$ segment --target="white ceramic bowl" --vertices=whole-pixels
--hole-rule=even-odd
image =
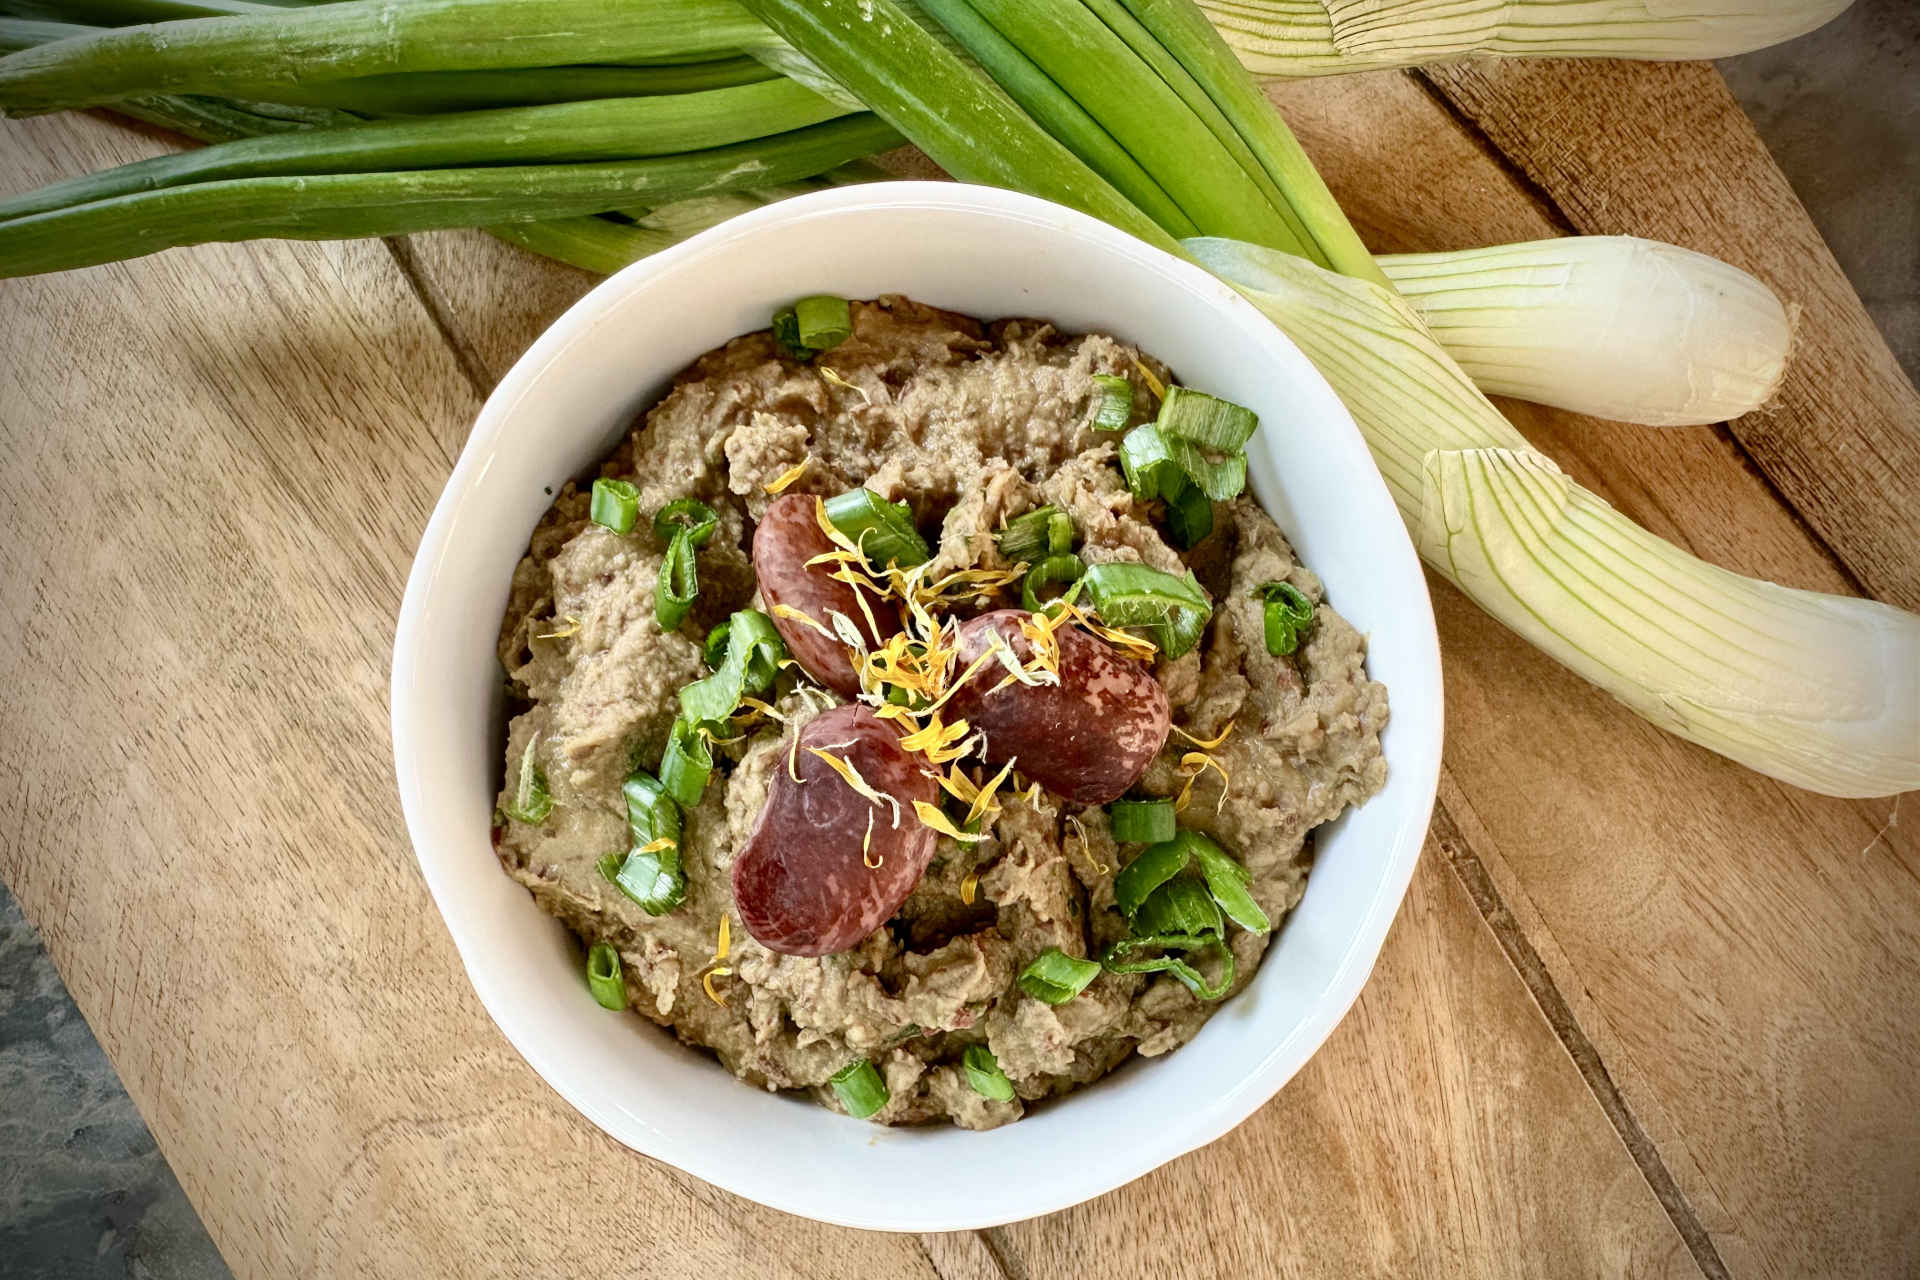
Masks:
[[[393,661],[392,712],[399,791],[421,868],[481,1000],[512,1044],[577,1109],[624,1144],[757,1202],[823,1221],[876,1229],[951,1231],[1052,1212],[1112,1189],[1224,1134],[1270,1098],[1324,1041],[1364,984],[1414,869],[1435,794],[1441,739],[1441,682],[1432,613],[1415,553],[1353,421],[1307,359],[1250,305],[1208,274],[1077,212],[1002,190],[943,183],[894,183],[817,192],[741,216],[619,273],[580,300],[527,351],[487,401],[426,531],[405,592]],[[1249,448],[1252,489],[1325,583],[1333,604],[1370,638],[1370,673],[1389,687],[1388,784],[1379,796],[1324,830],[1303,902],[1281,927],[1254,982],[1171,1057],[1132,1062],[1107,1079],[994,1131],[881,1128],[745,1085],[639,1016],[610,1016],[588,997],[575,944],[497,865],[488,838],[501,752],[502,680],[494,645],[512,570],[554,489],[591,469],[692,358],[732,337],[764,326],[775,307],[817,291],[864,298],[892,291],[976,317],[1045,316],[1069,331],[1109,331],[1163,358],[1186,383],[1256,409],[1262,425]]]

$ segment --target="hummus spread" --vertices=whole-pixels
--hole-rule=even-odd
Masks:
[[[598,860],[629,842],[621,784],[632,769],[658,765],[683,686],[707,674],[701,638],[738,608],[760,607],[749,547],[772,485],[805,462],[788,491],[829,497],[862,485],[908,505],[933,547],[936,572],[1002,566],[992,534],[1010,519],[1049,502],[1072,517],[1086,564],[1131,561],[1198,576],[1215,605],[1199,648],[1155,667],[1175,728],[1134,793],[1189,797],[1180,824],[1207,833],[1248,869],[1251,893],[1277,929],[1301,896],[1312,859],[1311,831],[1382,787],[1386,689],[1366,678],[1364,639],[1325,603],[1321,585],[1249,496],[1216,505],[1216,530],[1189,553],[1175,550],[1125,487],[1112,434],[1093,431],[1097,373],[1132,378],[1140,413],[1168,372],[1148,355],[1105,335],[1063,335],[1044,322],[1012,319],[986,325],[893,296],[853,305],[853,337],[807,364],[780,356],[766,331],[739,338],[697,360],[604,463],[601,473],[639,488],[641,525],[624,537],[589,521],[589,494],[569,484],[540,523],[515,574],[498,648],[517,701],[508,732],[506,808],[530,743],[554,803],[539,825],[501,818],[496,845],[503,868],[585,941],[611,943],[621,955],[630,1007],[709,1051],[741,1079],[768,1089],[803,1089],[838,1107],[828,1079],[855,1058],[871,1059],[891,1094],[875,1121],[991,1127],[1018,1118],[1027,1106],[1095,1080],[1132,1054],[1160,1055],[1191,1039],[1214,1009],[1168,973],[1103,973],[1075,998],[1055,1005],[1025,995],[1015,976],[1047,947],[1089,957],[1129,932],[1111,889],[1121,854],[1102,808],[1074,806],[1036,788],[1008,794],[984,842],[939,839],[931,865],[895,917],[848,950],[813,958],[770,951],[741,928],[729,876],[799,725],[838,699],[784,675],[772,718],[715,750],[714,778],[684,821],[685,902],[651,917],[599,873]],[[689,620],[669,633],[657,624],[653,591],[664,553],[645,528],[651,512],[690,495],[718,512],[718,528],[697,555],[701,589]],[[1295,653],[1271,657],[1263,641],[1262,583],[1289,582],[1319,607]],[[1017,1092],[996,1102],[970,1088],[960,1056],[984,1042]],[[1231,929],[1237,989],[1251,979],[1270,935]],[[1230,730],[1195,777],[1189,754]],[[729,918],[727,955],[719,958],[722,917]]]

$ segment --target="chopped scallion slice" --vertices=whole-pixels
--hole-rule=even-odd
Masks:
[[[1079,556],[1070,553],[1050,556],[1032,566],[1022,582],[1022,599],[1024,607],[1037,613],[1047,601],[1040,594],[1045,588],[1056,585],[1069,586],[1077,581],[1087,572],[1087,568]]]
[[[717,524],[717,514],[711,506],[698,499],[686,497],[669,502],[653,517],[652,528],[655,538],[663,544],[668,544],[683,528],[689,533],[693,547],[700,548],[708,542]]]
[[[1175,385],[1168,388],[1156,419],[1156,425],[1169,436],[1189,440],[1207,449],[1229,454],[1241,451],[1259,424],[1257,415],[1243,407],[1187,387]]]
[[[1122,375],[1093,374],[1098,398],[1091,425],[1097,431],[1120,431],[1127,427],[1133,416],[1135,394],[1132,382]]]
[[[624,1009],[627,1002],[621,962],[618,951],[608,943],[600,942],[592,945],[588,953],[586,970],[589,988],[598,1004],[607,1009],[617,1011]]]
[[[1051,522],[1056,515],[1066,518],[1071,530],[1071,520],[1055,507],[1047,505],[1028,512],[1012,520],[995,535],[997,549],[1003,558],[1014,563],[1035,563],[1051,552]]]
[[[1103,952],[1102,966],[1111,973],[1170,972],[1200,999],[1213,1002],[1224,996],[1234,981],[1235,967],[1232,952],[1220,937],[1171,934],[1140,936],[1116,941]],[[1212,982],[1184,957],[1209,950],[1218,951],[1222,975]],[[1139,954],[1156,950],[1162,954]]]
[[[1174,935],[1222,937],[1225,931],[1222,913],[1202,880],[1183,874],[1171,878],[1150,894],[1133,915],[1134,932],[1140,936]]]
[[[1150,845],[1116,874],[1113,885],[1116,906],[1131,918],[1151,894],[1184,870],[1190,859],[1190,851],[1172,840]]]
[[[1143,424],[1130,431],[1123,437],[1119,449],[1119,457],[1129,491],[1136,500],[1149,501],[1177,488],[1179,483],[1184,483],[1184,477],[1163,433],[1154,424]]]
[[[706,738],[684,719],[676,719],[671,729],[661,763],[659,774],[662,787],[680,806],[691,808],[699,803],[711,775],[713,764],[711,748]]]
[[[1210,894],[1223,913],[1238,926],[1250,932],[1265,933],[1271,930],[1271,921],[1249,891],[1251,876],[1244,866],[1229,855],[1212,839],[1197,831],[1185,831],[1180,834],[1197,862]]]
[[[1301,592],[1286,581],[1272,581],[1257,587],[1253,594],[1264,600],[1263,619],[1265,646],[1271,656],[1281,656],[1295,652],[1301,635],[1314,619],[1316,606]]]
[[[1218,501],[1229,500],[1243,491],[1246,483],[1247,465],[1245,455],[1237,452],[1214,455],[1196,442],[1167,434],[1164,439],[1169,454],[1183,474],[1208,497]]]
[[[999,1065],[995,1056],[986,1045],[970,1045],[962,1055],[962,1066],[969,1085],[976,1093],[993,1101],[1011,1101],[1015,1095],[1013,1085]]]
[[[871,1061],[861,1058],[850,1063],[830,1078],[831,1087],[850,1116],[857,1119],[868,1118],[886,1106],[890,1099],[890,1093],[881,1075]]]
[[[683,719],[693,726],[722,723],[733,715],[743,697],[764,691],[776,678],[779,662],[788,655],[769,616],[754,609],[735,612],[725,624],[724,655],[711,675],[683,687],[679,693]],[[714,636],[709,635],[707,649],[710,662],[713,654]]]
[[[686,619],[699,590],[696,552],[691,529],[683,525],[673,536],[659,569],[654,592],[656,618],[662,630],[668,632],[676,630]]]
[[[1071,552],[1077,535],[1071,517],[1063,512],[1056,512],[1050,516],[1047,524],[1048,538],[1048,548],[1051,553],[1057,555]]]
[[[1166,496],[1166,520],[1168,532],[1176,547],[1190,550],[1212,533],[1214,523],[1212,501],[1197,485],[1184,484],[1174,494]]]
[[[680,905],[686,894],[686,881],[678,848],[643,854],[610,852],[599,859],[597,865],[600,874],[651,915],[663,915]]]
[[[550,816],[553,806],[545,775],[537,763],[536,753],[538,738],[537,733],[528,743],[523,754],[513,802],[502,807],[505,814],[514,820],[529,825],[540,825]]]
[[[800,299],[794,306],[798,345],[816,352],[836,347],[848,339],[852,331],[849,301],[843,298],[830,295],[816,295]]]
[[[718,669],[723,663],[728,647],[728,642],[732,621],[730,616],[711,629],[703,645],[702,657],[710,670]]]
[[[633,848],[638,849],[662,840],[678,842],[683,832],[680,811],[659,780],[644,772],[636,772],[623,783],[622,790],[625,798],[630,840]]]
[[[1107,807],[1113,837],[1116,842],[1156,844],[1173,839],[1176,829],[1174,801],[1164,798],[1150,799],[1125,799],[1112,802]],[[1116,877],[1116,894],[1119,881]]]
[[[837,530],[859,546],[864,553],[882,565],[916,566],[930,559],[931,552],[914,525],[910,508],[904,503],[888,502],[871,490],[858,488],[825,501],[826,518]]]
[[[779,353],[791,359],[802,361],[810,361],[817,352],[803,343],[800,336],[800,328],[796,308],[789,307],[776,312],[772,317],[770,329],[773,340]]]
[[[1197,645],[1213,606],[1190,571],[1184,578],[1138,563],[1110,563],[1091,566],[1081,581],[1098,614],[1108,627],[1144,627],[1166,657],[1179,657]]]
[[[591,488],[590,509],[590,520],[618,534],[626,534],[632,531],[637,521],[639,490],[630,482],[602,477],[594,480]]]
[[[1048,1004],[1062,1004],[1076,996],[1101,972],[1101,966],[1098,962],[1070,957],[1057,948],[1048,948],[1027,965],[1018,976],[1018,983],[1027,994]]]

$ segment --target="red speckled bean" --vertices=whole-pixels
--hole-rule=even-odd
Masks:
[[[790,493],[774,500],[761,520],[753,537],[752,560],[762,597],[787,648],[807,674],[826,687],[851,698],[860,689],[848,646],[799,620],[780,616],[773,606],[786,604],[833,630],[831,611],[839,611],[855,625],[870,647],[877,647],[900,629],[896,611],[850,585],[830,577],[834,565],[807,566],[807,561],[835,548],[816,520],[816,497]],[[858,602],[857,594],[864,594],[879,630],[876,634]]]

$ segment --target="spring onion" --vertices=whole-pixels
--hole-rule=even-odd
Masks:
[[[770,322],[770,332],[778,352],[787,358],[803,362],[809,361],[818,353],[801,342],[797,310],[793,307],[786,307],[774,312]]]
[[[502,807],[507,816],[520,823],[537,826],[545,822],[554,808],[545,775],[537,761],[538,733],[529,740],[523,752],[513,801]]]
[[[1135,392],[1132,382],[1124,376],[1095,373],[1093,377],[1098,397],[1091,423],[1093,429],[1100,431],[1123,431],[1132,420],[1135,400]]]
[[[697,557],[692,528],[683,526],[671,539],[657,574],[654,591],[655,615],[662,632],[675,631],[686,619],[699,592]]]
[[[1256,933],[1265,933],[1271,930],[1270,920],[1249,891],[1251,876],[1244,866],[1225,852],[1215,841],[1200,832],[1187,830],[1174,837],[1190,852],[1202,875],[1209,894],[1224,915],[1242,929]]]
[[[230,179],[415,170],[495,164],[543,164],[572,161],[615,161],[730,145],[806,127],[850,113],[786,80],[697,93],[544,105],[340,125],[245,139],[140,161],[57,183],[0,202],[0,220],[136,193]]]
[[[717,526],[718,515],[710,505],[696,498],[685,497],[668,502],[653,516],[652,529],[655,538],[664,545],[669,543],[684,530],[694,548],[705,546]]]
[[[826,518],[839,532],[860,546],[864,554],[880,564],[910,567],[924,563],[932,553],[914,525],[911,510],[904,502],[889,502],[867,488],[857,488],[825,501]]]
[[[1168,935],[1221,937],[1225,931],[1222,912],[1202,880],[1182,874],[1168,880],[1153,891],[1133,914],[1133,931],[1140,936]]]
[[[677,842],[683,833],[680,811],[659,780],[642,771],[636,771],[622,784],[631,844],[637,849],[663,840]]]
[[[631,532],[637,522],[639,490],[630,482],[604,477],[593,480],[590,499],[590,517],[592,522],[621,535]]]
[[[14,114],[98,105],[141,94],[179,92],[226,94],[273,100],[276,90],[309,81],[408,72],[619,63],[636,58],[729,54],[765,41],[765,31],[728,0],[412,0],[398,7],[382,0],[352,0],[243,15],[196,18],[109,30],[0,58],[0,108]]]
[[[1115,941],[1103,952],[1102,966],[1111,973],[1169,972],[1203,1002],[1220,1000],[1231,987],[1235,976],[1235,965],[1232,952],[1223,939],[1216,936],[1170,934],[1138,936]],[[1210,980],[1184,957],[1209,951],[1217,953],[1220,958],[1220,977]]]
[[[592,945],[587,956],[586,972],[589,988],[595,1000],[604,1008],[615,1011],[623,1010],[627,1003],[621,960],[618,952],[611,944],[599,942]]]
[[[1129,492],[1137,500],[1150,501],[1169,492],[1175,492],[1186,483],[1184,474],[1174,456],[1164,435],[1155,424],[1143,424],[1134,428],[1123,437],[1119,449],[1119,457]]]
[[[1005,527],[995,534],[996,547],[1001,557],[1012,563],[1035,563],[1052,552],[1051,521],[1055,515],[1065,515],[1056,506],[1047,505],[1025,513],[1009,521]]]
[[[1113,839],[1120,843],[1156,844],[1173,839],[1175,831],[1176,816],[1173,801],[1163,798],[1148,799],[1125,799],[1112,802],[1107,807]],[[1135,902],[1145,897],[1144,891]]]
[[[672,911],[685,900],[686,882],[681,856],[677,848],[648,852],[608,853],[598,860],[597,867],[600,874],[650,915],[659,916]]]
[[[1047,524],[1047,540],[1049,553],[1056,555],[1061,555],[1072,551],[1077,537],[1077,531],[1070,516],[1063,512],[1055,511],[1049,518]]]
[[[1413,318],[1405,303],[1377,285],[1335,276],[1288,257],[1225,241],[1193,241],[1189,250],[1205,265],[1237,286],[1291,337],[1328,378],[1357,421],[1424,558],[1496,618],[1657,725],[1774,777],[1829,795],[1874,797],[1920,787],[1920,618],[1878,603],[1780,587],[1720,570],[1641,530],[1531,447]]]
[[[850,305],[846,299],[832,295],[815,295],[800,299],[794,305],[796,320],[798,345],[817,352],[832,349],[848,339],[852,332]]]
[[[662,758],[659,774],[660,785],[676,803],[687,808],[697,805],[702,797],[713,770],[713,759],[710,742],[684,719],[675,719]]]
[[[1484,393],[1513,396],[1605,418],[1657,426],[1700,425],[1730,420],[1765,406],[1784,376],[1793,339],[1792,319],[1778,298],[1759,279],[1708,256],[1641,238],[1579,236],[1453,252],[1382,257],[1379,264],[1431,333]]]
[[[1163,433],[1166,450],[1183,475],[1208,498],[1221,501],[1229,500],[1244,491],[1247,475],[1247,461],[1243,453],[1215,454],[1192,440]]]
[[[1142,627],[1167,658],[1179,657],[1197,645],[1211,612],[1212,604],[1190,570],[1183,578],[1145,565],[1133,563],[1110,563],[1090,566],[1082,580],[1086,592],[1101,620],[1110,627]]]
[[[1486,54],[1509,56],[1710,59],[1745,52],[1795,37],[1821,25],[1845,8],[1850,0],[1775,0],[1769,3],[1726,3],[1721,0],[1608,0],[1603,4],[1568,5],[1554,0],[1508,0],[1497,6],[1457,5],[1431,0],[1360,6],[1313,0],[1200,0],[1200,6],[1254,74],[1264,77],[1301,77],[1420,65]]]
[[[985,1044],[969,1045],[962,1055],[962,1067],[970,1087],[978,1094],[990,1100],[1004,1102],[1013,1100],[1015,1093],[1013,1085],[999,1065],[995,1056]]]
[[[1016,981],[1029,996],[1048,1004],[1063,1004],[1081,993],[1102,970],[1098,962],[1068,956],[1057,947],[1049,947],[1021,970]]]
[[[890,1092],[874,1064],[864,1057],[848,1064],[830,1078],[831,1087],[850,1116],[857,1119],[868,1118],[886,1106],[890,1099]]]
[[[0,222],[0,276],[16,276],[74,268],[150,254],[170,247],[267,236],[292,239],[339,239],[595,213],[624,204],[650,204],[730,189],[750,180],[758,185],[794,180],[890,145],[898,135],[871,116],[854,116],[742,144],[622,162],[492,166],[222,180],[127,195]]]
[[[1197,485],[1182,484],[1171,494],[1166,496],[1166,522],[1168,534],[1175,546],[1185,550],[1195,547],[1212,533],[1214,526],[1213,501]]]
[[[1301,636],[1314,619],[1315,607],[1312,601],[1287,581],[1272,581],[1255,588],[1252,595],[1263,600],[1263,625],[1265,646],[1269,654],[1275,657],[1293,653],[1297,647]]]
[[[1022,604],[1029,611],[1037,612],[1054,597],[1043,597],[1041,593],[1050,586],[1070,586],[1086,574],[1086,566],[1078,555],[1069,554],[1051,555],[1035,564],[1029,570],[1022,581]]]
[[[723,663],[727,653],[732,621],[731,616],[713,627],[703,643],[702,657],[709,670],[718,670]]]
[[[1167,387],[1155,423],[1166,435],[1190,440],[1206,448],[1223,453],[1241,451],[1258,426],[1257,414],[1239,405],[1178,384]]]
[[[724,626],[724,655],[711,674],[680,689],[681,717],[692,726],[725,722],[740,705],[742,698],[765,690],[775,679],[779,662],[788,655],[769,616],[753,609],[735,612]],[[711,662],[714,636],[708,638],[707,653]]]

